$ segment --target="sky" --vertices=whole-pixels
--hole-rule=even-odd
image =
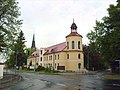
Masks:
[[[32,42],[33,34],[35,34],[35,39],[36,47],[39,48],[44,47],[42,48],[48,47],[52,45],[58,44],[64,42],[65,42],[66,38],[65,38],[71,31],[70,27],[73,22],[73,18],[77,26],[77,32],[83,36],[83,44],[88,44],[89,42],[89,41],[86,36],[93,28],[95,26],[95,22],[96,20],[100,20],[103,18],[101,17],[107,16],[107,10],[106,10],[109,6],[111,4],[116,4],[116,0],[16,0],[20,3],[18,5],[20,8],[21,15],[20,17],[23,21],[22,27],[21,28],[23,32],[27,42],[25,43],[27,47],[31,47]]]

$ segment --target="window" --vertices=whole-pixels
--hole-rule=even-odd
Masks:
[[[74,41],[72,41],[72,49],[74,49]]]
[[[58,55],[58,60],[59,58],[59,53]]]
[[[80,49],[80,41],[78,41],[78,49]]]
[[[55,69],[56,67],[56,62],[55,64]]]
[[[69,54],[67,54],[67,59],[69,59]]]
[[[54,58],[56,61],[56,54]]]
[[[51,55],[51,59],[52,61],[52,57]]]
[[[42,55],[42,51],[41,49],[41,53]]]
[[[80,59],[80,54],[78,54],[78,59]]]
[[[67,42],[67,49],[69,49],[69,42]]]
[[[42,62],[42,57],[40,59]]]

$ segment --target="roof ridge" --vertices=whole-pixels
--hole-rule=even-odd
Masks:
[[[50,46],[45,49],[55,46],[62,44],[67,42],[63,42],[58,44],[52,45]]]

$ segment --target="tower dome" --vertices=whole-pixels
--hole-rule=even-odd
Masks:
[[[70,28],[71,28],[71,32],[77,32],[77,26],[74,22],[74,18],[73,21],[73,22]]]
[[[76,30],[77,28],[76,24],[73,22],[71,26],[71,30]]]

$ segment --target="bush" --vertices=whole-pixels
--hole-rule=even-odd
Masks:
[[[45,67],[45,72],[51,72],[51,67],[47,67],[46,69]]]
[[[45,70],[45,68],[39,65],[36,70],[37,71],[41,71]]]

